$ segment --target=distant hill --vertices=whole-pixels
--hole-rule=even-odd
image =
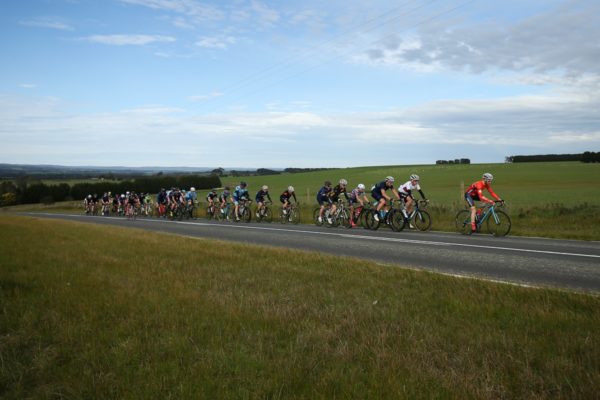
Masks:
[[[115,177],[125,177],[145,175],[153,175],[161,173],[166,174],[175,174],[180,173],[185,174],[210,172],[213,168],[205,167],[134,167],[112,166],[107,167],[89,166],[77,166],[43,165],[10,164],[0,163],[0,179],[11,179],[23,176],[28,176],[42,179],[89,178],[98,177],[102,175],[111,175]]]

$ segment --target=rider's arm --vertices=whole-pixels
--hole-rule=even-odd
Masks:
[[[426,197],[421,189],[418,190],[422,198],[422,199],[426,200]]]
[[[488,191],[492,197],[494,197],[497,201],[501,201],[501,199],[493,190],[491,186],[489,186],[487,187]]]
[[[295,192],[292,192],[292,196],[294,197],[295,202],[297,202],[297,198],[296,197]]]

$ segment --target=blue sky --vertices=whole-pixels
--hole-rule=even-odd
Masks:
[[[507,155],[600,151],[600,2],[593,0],[527,0],[494,2],[485,0],[324,1],[69,0],[0,1],[0,162],[13,163],[115,166],[270,167],[340,167],[399,164],[427,164],[439,159],[469,158],[474,162],[502,162]]]

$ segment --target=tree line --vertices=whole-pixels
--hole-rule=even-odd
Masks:
[[[595,152],[585,151],[587,152],[575,154],[555,154],[533,155],[523,155],[509,156],[505,158],[505,161],[509,163],[536,162],[566,161],[578,161],[586,163],[591,163],[600,162],[600,152]]]
[[[130,180],[115,182],[78,183],[73,185],[63,183],[56,185],[49,185],[41,182],[30,183],[25,179],[18,179],[14,181],[5,181],[0,183],[0,206],[4,206],[16,204],[49,203],[68,200],[82,200],[89,194],[96,194],[101,197],[105,192],[112,192],[112,195],[129,191],[156,193],[162,188],[178,187],[186,189],[193,187],[200,189],[216,188],[221,186],[221,179],[215,175],[189,175],[167,176],[158,176],[140,177]]]

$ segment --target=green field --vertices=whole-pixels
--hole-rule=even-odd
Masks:
[[[600,297],[546,289],[533,289],[408,270],[361,261],[302,252],[179,237],[127,229],[3,215],[0,228],[0,398],[146,399],[150,398],[253,399],[317,399],[321,398],[382,399],[478,398],[593,399],[600,393]]]

